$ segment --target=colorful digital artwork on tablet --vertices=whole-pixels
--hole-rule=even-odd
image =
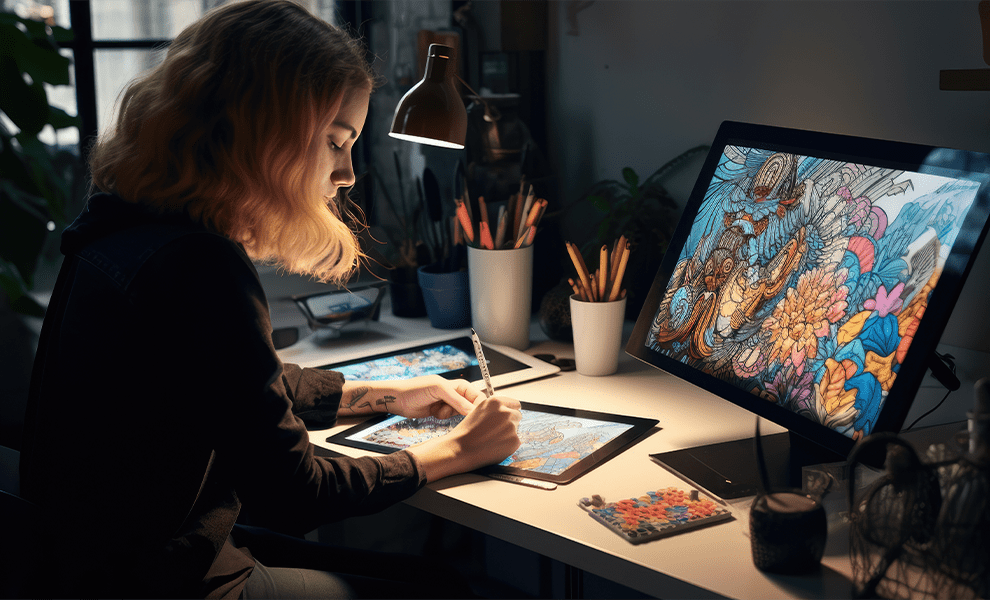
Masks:
[[[522,446],[500,465],[554,475],[558,475],[634,426],[630,424],[601,421],[587,418],[540,412],[523,409],[521,422],[517,430]],[[462,420],[461,416],[443,420],[430,417],[416,419],[393,416],[362,432],[354,435],[347,439],[401,449],[446,434]]]
[[[726,146],[646,338],[646,346],[857,440],[871,432],[880,412],[979,186],[978,182],[744,147]]]
[[[462,369],[478,364],[477,358],[454,346],[445,344],[423,350],[401,354],[349,365],[334,366],[333,370],[342,373],[347,380],[359,380],[364,381],[402,379],[425,375],[445,373]]]

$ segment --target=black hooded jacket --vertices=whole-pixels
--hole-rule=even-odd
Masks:
[[[57,597],[237,597],[254,563],[248,552],[230,545],[227,537],[243,506],[254,524],[298,535],[336,518],[373,512],[413,494],[425,481],[408,452],[361,459],[315,457],[303,419],[325,428],[334,422],[343,383],[341,374],[280,363],[272,345],[268,306],[255,267],[238,244],[180,216],[160,216],[111,195],[97,193],[62,237],[63,264],[45,319],[33,375],[21,465],[21,493],[45,509],[49,526],[43,531],[52,581],[65,584],[50,591]]]

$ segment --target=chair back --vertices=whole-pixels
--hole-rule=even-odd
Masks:
[[[40,507],[19,496],[18,475],[19,452],[5,447],[0,447],[0,509],[0,598],[25,598],[33,596],[32,591],[37,589],[40,582],[42,545],[38,533],[43,522]]]

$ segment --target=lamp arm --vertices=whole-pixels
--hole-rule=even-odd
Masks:
[[[489,122],[494,122],[495,120],[492,116],[490,108],[488,104],[479,93],[474,90],[459,74],[456,74],[457,79],[477,98],[483,104],[485,115],[485,120]]]

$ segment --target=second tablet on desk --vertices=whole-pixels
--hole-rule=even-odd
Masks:
[[[449,379],[463,378],[476,384],[483,384],[483,378],[470,337],[464,335],[445,340],[403,348],[337,363],[323,365],[318,368],[342,372],[348,380],[380,380],[401,379],[430,374],[438,374]],[[529,381],[557,373],[560,368],[517,350],[502,346],[484,344],[493,386],[498,387]]]

